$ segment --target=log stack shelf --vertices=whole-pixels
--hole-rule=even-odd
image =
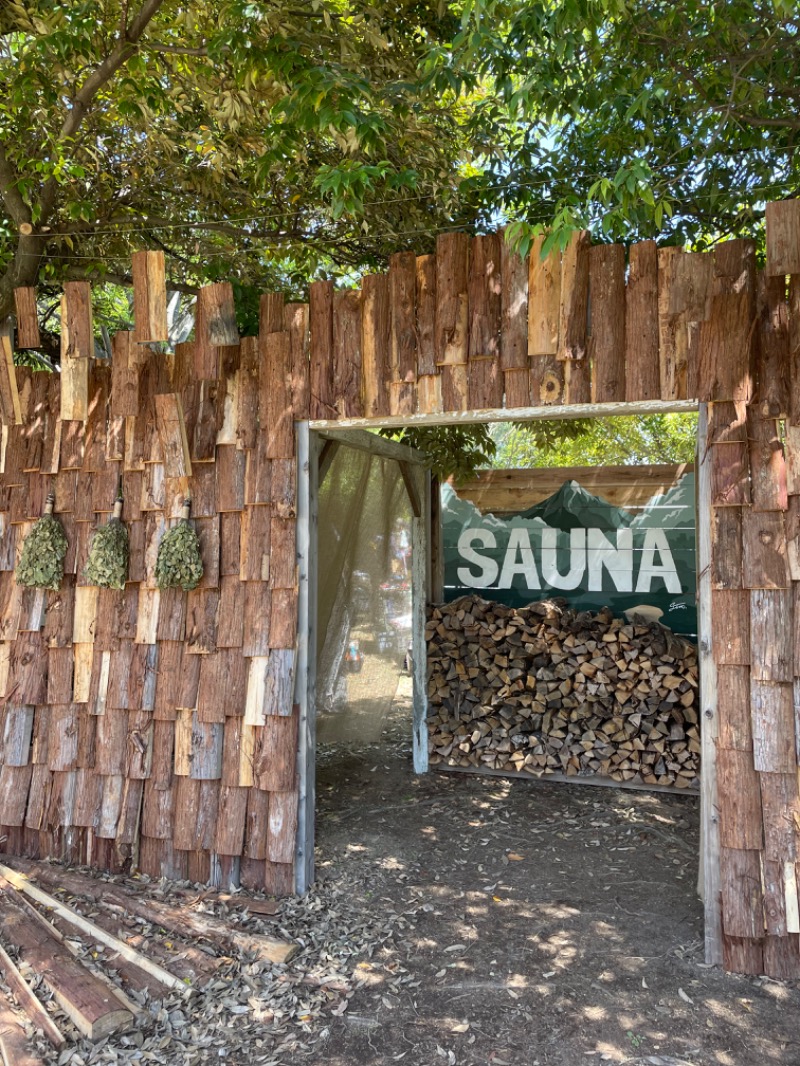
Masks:
[[[697,792],[701,754],[697,655],[695,646],[656,623],[638,624],[614,617],[610,611],[577,612],[556,601],[544,601],[515,609],[466,595],[446,605],[432,608],[427,628],[429,679],[428,691],[430,763],[437,767],[493,771],[538,778],[630,784]]]
[[[10,853],[67,857],[113,868],[133,857],[150,875],[236,880],[281,894],[306,885],[313,866],[313,692],[307,682],[309,562],[310,434],[360,427],[699,409],[700,718],[702,725],[703,874],[707,959],[741,972],[800,977],[800,907],[798,903],[798,736],[795,707],[800,697],[800,550],[800,200],[767,205],[767,267],[759,272],[753,242],[731,239],[702,254],[641,244],[592,247],[585,232],[543,260],[538,243],[524,261],[497,235],[442,234],[427,254],[398,253],[385,273],[365,277],[359,291],[339,292],[327,280],[312,283],[308,306],[264,295],[258,337],[238,337],[230,286],[222,282],[199,291],[196,337],[167,355],[159,349],[166,335],[164,262],[159,252],[141,251],[134,260],[134,330],[114,337],[112,360],[96,359],[89,284],[67,282],[62,303],[60,374],[15,367],[12,351],[40,341],[34,292],[18,293],[16,338],[0,333],[0,740],[0,832]],[[50,491],[70,541],[64,583],[56,593],[22,589],[13,580],[17,552]],[[189,494],[206,564],[202,585],[192,592],[159,592],[153,579],[157,544]],[[121,477],[131,544],[130,579],[121,593],[88,587],[82,576],[91,530],[110,514]]]

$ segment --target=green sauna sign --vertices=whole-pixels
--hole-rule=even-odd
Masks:
[[[694,475],[688,472],[669,492],[654,497],[644,508],[632,513],[586,491],[575,481],[566,481],[554,495],[525,511],[511,515],[482,514],[471,502],[460,499],[449,485],[443,488],[442,504],[446,599],[451,600],[469,591],[477,591],[484,597],[514,606],[549,597],[564,597],[575,609],[596,610],[608,605],[615,613],[646,606],[676,633],[696,633],[695,504]]]

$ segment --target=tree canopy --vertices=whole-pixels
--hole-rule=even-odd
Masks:
[[[796,148],[800,127],[800,7],[792,0],[521,0],[471,0],[469,17],[448,53],[438,49],[429,60],[431,80],[453,92],[486,78],[494,91],[481,100],[472,119],[483,131],[493,128],[504,150],[487,159],[471,181],[471,195],[483,198],[487,213],[501,211],[521,223],[512,232],[525,244],[533,227],[550,228],[554,239],[565,239],[569,228],[589,225],[599,239],[628,240],[647,237],[699,246],[723,236],[760,234],[765,200],[799,195],[800,171]]]
[[[535,432],[536,423],[521,424],[503,423],[492,428],[494,446],[490,464],[496,468],[545,468],[566,466],[627,465],[694,462],[697,438],[697,415],[669,413],[642,417],[626,416],[587,419],[574,422],[545,422],[546,433]]]
[[[275,0],[73,0],[67,5],[44,0],[6,0],[0,11],[0,320],[11,311],[12,287],[40,280],[89,276],[126,281],[130,252],[140,246],[165,248],[173,286],[223,275],[290,287],[333,259],[340,271],[361,268],[423,233],[432,233],[457,213],[457,171],[467,151],[459,112],[466,103],[422,83],[422,63],[433,41],[453,37],[459,22],[423,0],[315,0],[293,4]]]
[[[298,292],[323,269],[346,283],[402,247],[428,251],[437,232],[447,228],[491,229],[504,221],[523,250],[540,228],[562,242],[574,226],[589,226],[598,240],[643,238],[701,246],[725,236],[761,233],[764,201],[798,193],[797,139],[800,127],[800,10],[792,0],[349,0],[73,0],[6,0],[0,9],[0,320],[11,312],[13,286],[82,276],[126,282],[130,251],[143,246],[165,248],[173,289],[225,276],[239,284]]]

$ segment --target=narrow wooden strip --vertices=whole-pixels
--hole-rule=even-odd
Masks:
[[[356,289],[335,294],[333,309],[334,320],[333,325],[334,401],[336,408],[343,417],[358,417],[363,414],[362,391],[362,351],[361,294]]]
[[[657,246],[655,241],[642,241],[631,246],[629,254],[629,271],[626,289],[626,339],[625,343],[626,399],[630,401],[657,399],[660,395],[659,336],[658,309],[658,265]]]
[[[390,378],[389,357],[391,338],[391,324],[389,279],[387,275],[367,275],[362,280],[362,334],[361,343],[363,402],[364,415],[369,418],[387,414],[389,410],[388,383]]]
[[[164,251],[140,251],[133,253],[131,259],[132,267],[135,338],[137,343],[165,342],[169,339],[168,330]]]
[[[436,308],[436,255],[417,256],[416,263],[416,322],[417,344],[417,376],[436,374],[435,320]]]
[[[391,314],[391,342],[390,370],[393,381],[410,382],[416,381],[417,371],[416,295],[416,280],[417,260],[413,252],[400,252],[391,256],[389,262],[389,275]]]
[[[310,412],[312,418],[335,418],[333,379],[334,370],[333,361],[333,300],[334,292],[333,283],[329,281],[319,281],[311,284],[309,291],[310,351]]]
[[[501,270],[501,238],[496,234],[475,236],[470,243],[468,275],[468,341],[467,354],[470,361],[477,359],[490,359],[499,363],[501,344],[501,321],[502,299]]]
[[[766,204],[766,234],[767,272],[770,277],[800,274],[800,199],[791,199]]]
[[[26,912],[8,899],[8,891],[4,891],[0,899],[0,907],[4,920],[3,928],[6,936],[21,948],[25,959],[40,975],[77,1028],[90,1039],[97,1040],[129,1026],[133,1019],[131,1013],[110,993],[108,986],[79,963],[58,941],[54,931],[49,932]]]
[[[468,351],[468,294],[469,236],[463,233],[445,233],[438,236],[436,244],[436,298],[435,339],[436,361],[438,365],[466,363]]]
[[[41,1030],[54,1047],[59,1048],[65,1044],[65,1038],[44,1007],[31,990],[16,965],[4,949],[0,945],[0,967],[3,973],[5,981],[30,1020],[35,1027]]]
[[[38,321],[37,292],[36,288],[31,286],[14,288],[14,293],[16,320],[16,345],[18,349],[35,349],[40,347],[41,341]]]
[[[559,360],[583,360],[586,356],[588,298],[589,288],[589,235],[587,230],[579,230],[572,233],[561,258],[561,272],[558,355]]]
[[[598,245],[589,250],[589,279],[591,306],[589,353],[592,363],[592,402],[620,401],[626,399],[626,324],[625,251],[623,245]]]

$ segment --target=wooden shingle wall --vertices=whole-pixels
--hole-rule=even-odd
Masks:
[[[198,340],[164,356],[145,343],[163,338],[158,274],[139,261],[135,332],[116,335],[110,367],[76,346],[69,372],[61,376],[15,369],[21,420],[3,418],[4,462],[0,494],[0,640],[0,831],[7,852],[63,856],[114,870],[133,855],[144,872],[204,881],[215,875],[278,893],[292,893],[297,800],[296,763],[297,708],[293,705],[296,605],[294,418],[307,417],[307,315],[273,297],[265,298],[260,337],[237,341],[229,291],[204,292]],[[64,581],[57,593],[17,588],[12,570],[21,544],[50,490],[70,544]],[[157,590],[153,573],[160,538],[189,494],[205,566],[201,586],[192,592]],[[88,587],[82,576],[92,529],[109,518],[120,481],[131,548],[129,580],[123,592]],[[91,338],[87,287],[74,311],[69,290],[65,297],[65,316],[72,314],[75,335]],[[75,418],[63,419],[65,389]]]
[[[369,419],[585,403],[695,400],[708,404],[711,501],[697,519],[711,528],[711,639],[718,691],[702,696],[717,715],[717,806],[722,944],[727,968],[782,977],[800,977],[798,882],[798,771],[800,682],[800,338],[800,200],[767,207],[767,270],[759,272],[752,243],[733,239],[702,255],[642,244],[595,247],[579,232],[564,252],[521,260],[496,236],[441,235],[433,255],[395,254],[386,273],[364,277],[360,293],[338,293],[329,281],[312,284],[309,306],[263,297],[259,338],[236,339],[230,286],[212,285],[200,293],[196,341],[165,357],[147,346],[163,339],[163,265],[156,253],[141,253],[134,264],[136,330],[116,337],[111,368],[94,362],[89,288],[73,282],[64,289],[61,377],[14,369],[8,342],[0,336],[0,410],[3,456],[0,479],[0,829],[9,851],[63,855],[114,868],[135,848],[143,870],[206,879],[219,859],[222,871],[277,892],[292,890],[296,807],[297,710],[291,705],[296,615],[294,420]],[[69,537],[68,577],[57,594],[17,589],[12,570],[23,538],[51,489]],[[207,566],[202,586],[192,593],[159,593],[152,578],[158,541],[188,490]],[[92,526],[109,515],[121,476],[132,549],[130,580],[122,593],[87,588],[81,578]],[[28,291],[18,294],[19,346],[36,343],[35,302]]]

